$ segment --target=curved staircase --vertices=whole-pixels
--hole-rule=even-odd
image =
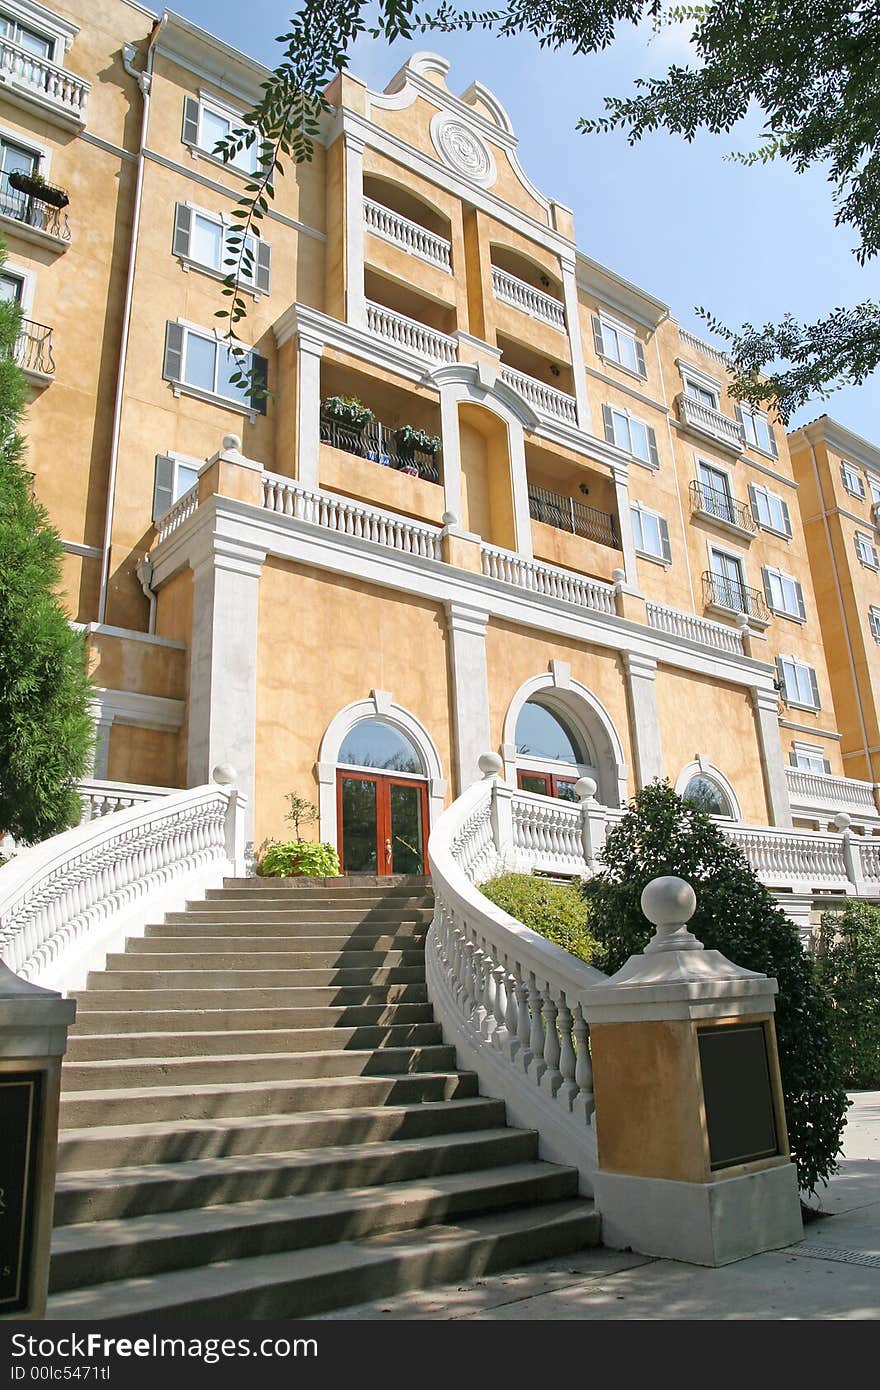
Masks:
[[[538,1161],[536,1133],[506,1127],[504,1102],[479,1097],[475,1073],[459,1071],[426,999],[424,941],[432,914],[432,892],[426,879],[242,880],[232,880],[127,944],[81,992],[64,1069],[48,1319],[229,1315],[247,1318],[294,1318],[568,1252],[599,1242],[599,1219],[590,1201],[577,1196],[577,1170]]]

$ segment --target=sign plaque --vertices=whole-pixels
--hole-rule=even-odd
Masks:
[[[0,1313],[12,1313],[27,1309],[36,1211],[36,1180],[43,1106],[43,1072],[23,1072],[19,1073],[0,1073],[0,1190]]]
[[[715,1170],[772,1157],[780,1153],[767,1044],[766,1028],[764,1022],[698,1028],[698,1041],[710,1152],[710,1169]]]

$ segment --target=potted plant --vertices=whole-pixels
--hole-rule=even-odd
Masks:
[[[440,437],[429,433],[425,430],[406,424],[398,429],[395,433],[395,438],[398,448],[398,453],[401,459],[412,462],[417,452],[425,454],[433,458],[441,448],[442,441]]]
[[[362,403],[358,398],[346,396],[332,396],[325,399],[323,406],[324,413],[327,418],[347,428],[360,431],[374,422],[375,417],[373,411]]]
[[[12,172],[7,176],[10,187],[27,195],[38,198],[42,201],[54,207],[61,208],[68,206],[69,200],[68,194],[63,190],[47,183],[44,177],[39,172],[27,173],[21,170]]]

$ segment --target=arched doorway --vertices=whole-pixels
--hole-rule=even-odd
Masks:
[[[596,777],[595,758],[586,738],[548,694],[543,693],[526,700],[516,721],[516,758],[517,784],[520,789],[572,801],[576,800],[574,788],[579,777],[586,776]]]
[[[342,873],[379,875],[422,874],[426,872],[428,820],[428,781],[423,759],[414,742],[392,722],[378,717],[361,720],[348,731],[339,749],[336,774],[338,848]]]

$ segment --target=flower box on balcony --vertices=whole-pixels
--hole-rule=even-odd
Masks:
[[[14,189],[26,195],[36,198],[56,208],[63,208],[69,206],[69,196],[65,190],[49,184],[38,174],[27,174],[22,171],[12,171],[8,176],[8,183]]]
[[[365,406],[355,397],[332,396],[326,399],[323,404],[323,411],[328,418],[350,429],[357,430],[362,430],[374,422],[375,417],[373,412],[370,408]]]
[[[395,437],[398,448],[398,454],[401,459],[408,462],[413,462],[415,453],[422,453],[433,459],[440,450],[442,442],[439,436],[431,435],[426,431],[409,425],[405,425],[396,430]]]

